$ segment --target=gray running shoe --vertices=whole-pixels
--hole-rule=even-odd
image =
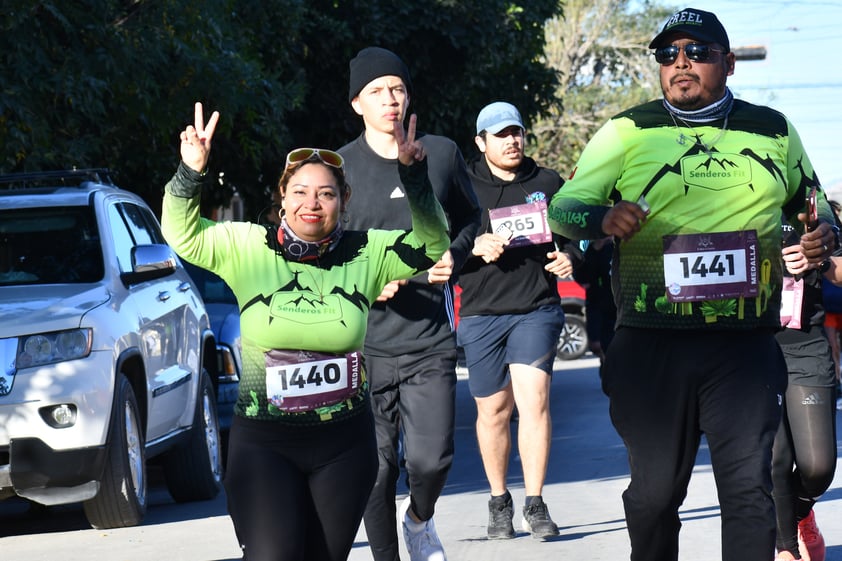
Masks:
[[[399,517],[402,522],[402,526],[405,543],[410,556],[410,561],[447,561],[445,553],[441,542],[437,534],[434,523],[432,519],[427,520],[423,529],[417,532],[413,532],[407,525],[407,520],[411,520],[408,513],[411,503],[411,497],[407,496],[405,500],[403,501],[399,510]]]
[[[532,498],[530,503],[523,507],[523,519],[522,526],[523,530],[531,533],[533,538],[541,540],[558,535],[559,531],[557,526],[551,519],[546,505],[543,501],[541,497]]]
[[[514,511],[512,498],[508,490],[504,496],[496,497],[492,497],[488,502],[489,515],[488,528],[488,539],[510,539],[515,537],[515,533],[512,522]]]

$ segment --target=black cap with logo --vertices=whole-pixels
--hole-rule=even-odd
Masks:
[[[686,33],[695,39],[709,43],[716,43],[724,47],[725,52],[730,52],[730,45],[727,33],[715,14],[692,8],[687,8],[675,13],[666,20],[659,32],[652,40],[649,45],[650,49],[658,48],[666,36],[678,33]]]

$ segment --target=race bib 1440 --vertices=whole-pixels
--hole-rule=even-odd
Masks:
[[[337,355],[305,351],[283,350],[273,350],[265,353],[267,397],[270,403],[282,410],[290,412],[308,411],[335,404],[355,396],[359,391],[363,382],[360,353],[356,351],[345,355]]]

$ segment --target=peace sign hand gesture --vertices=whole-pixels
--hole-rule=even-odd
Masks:
[[[194,124],[186,127],[180,134],[181,145],[179,149],[183,163],[198,173],[203,172],[206,168],[211,147],[211,142],[220,114],[214,110],[206,126],[204,122],[202,102],[196,102],[194,110]]]
[[[407,166],[411,165],[416,161],[422,161],[425,157],[425,152],[423,144],[419,141],[415,140],[417,118],[415,114],[410,115],[408,131],[405,134],[402,123],[398,120],[394,121],[394,136],[397,142],[399,151],[398,158],[401,163]]]

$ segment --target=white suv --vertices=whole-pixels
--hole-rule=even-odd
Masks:
[[[112,185],[105,169],[0,176],[0,499],[18,496],[46,505],[82,502],[89,523],[96,529],[140,525],[147,507],[147,458],[162,462],[169,491],[176,501],[212,499],[221,489],[222,470],[215,396],[216,364],[215,342],[203,301],[180,261],[166,244],[154,215],[140,197]]]

